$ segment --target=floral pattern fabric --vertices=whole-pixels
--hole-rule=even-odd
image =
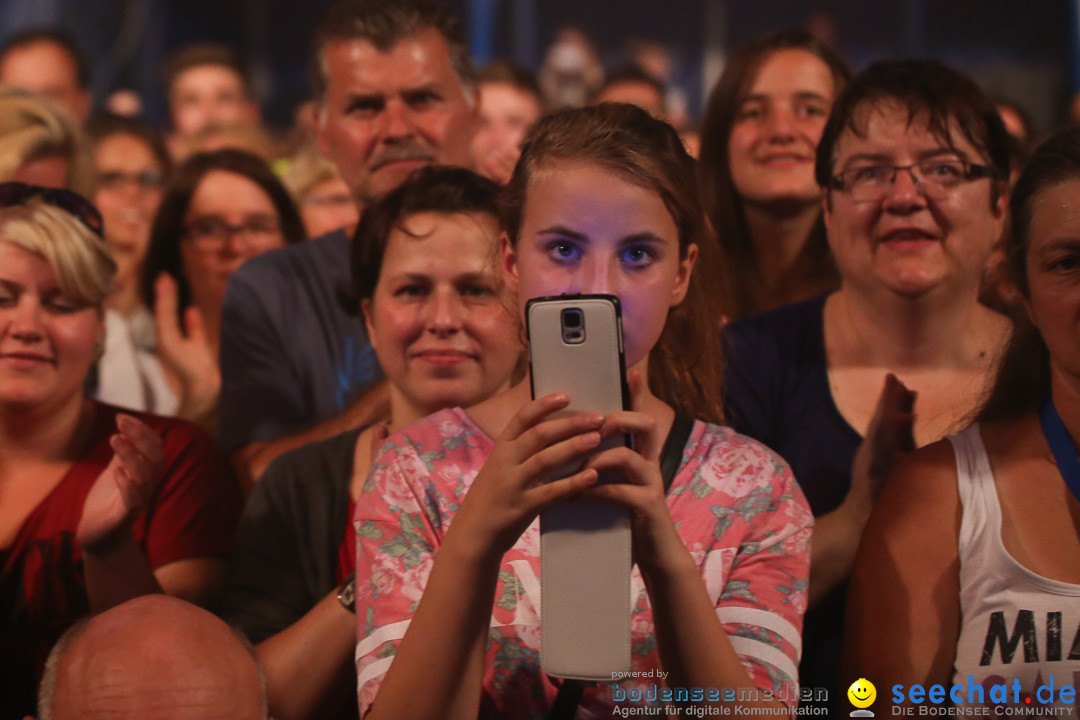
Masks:
[[[723,427],[696,421],[668,495],[668,508],[680,535],[701,570],[702,579],[736,652],[759,688],[794,708],[797,696],[797,667],[809,569],[810,509],[784,461],[758,443]],[[354,517],[358,548],[356,584],[358,627],[356,658],[361,716],[368,710],[420,599],[444,534],[471,484],[491,452],[495,442],[460,409],[443,410],[392,435],[377,455]],[[546,718],[560,682],[540,669],[540,521],[535,521],[503,557],[492,614],[483,687],[482,715],[506,718]],[[649,600],[637,566],[632,572],[632,671],[647,675],[585,691],[577,718],[609,717],[622,700],[655,696],[659,664]]]

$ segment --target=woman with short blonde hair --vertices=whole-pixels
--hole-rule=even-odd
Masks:
[[[0,691],[7,717],[32,714],[35,690],[48,650],[68,626],[87,612],[99,612],[138,595],[164,592],[199,604],[212,601],[224,578],[223,554],[228,551],[240,505],[239,491],[211,439],[189,424],[152,415],[129,414],[84,396],[87,373],[103,349],[104,305],[116,269],[103,241],[101,216],[90,202],[70,191],[4,182],[0,186],[0,498],[0,648]]]

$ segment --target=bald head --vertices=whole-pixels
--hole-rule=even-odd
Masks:
[[[259,669],[249,646],[221,620],[194,605],[164,595],[151,595],[133,599],[96,617],[66,633],[50,656],[42,684],[39,712],[42,720],[95,720],[102,718],[121,720],[265,720],[265,693]]]

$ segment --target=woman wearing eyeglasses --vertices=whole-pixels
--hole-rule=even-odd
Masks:
[[[105,351],[96,368],[95,397],[110,404],[167,415],[176,412],[176,398],[153,355],[156,345],[154,317],[140,295],[139,280],[149,241],[150,228],[161,200],[164,182],[170,164],[163,141],[153,130],[138,120],[107,114],[93,118],[86,128],[93,147],[93,161],[97,183],[93,201],[103,215],[107,245],[117,268],[113,291],[107,302]]]
[[[976,407],[1010,332],[1010,321],[979,304],[978,291],[985,264],[1003,229],[1009,141],[993,105],[969,79],[937,63],[926,61],[885,61],[870,66],[841,93],[823,132],[816,163],[817,182],[825,189],[824,216],[829,245],[841,274],[841,288],[836,292],[733,324],[729,330],[728,416],[736,428],[773,448],[789,462],[813,509],[816,520],[801,680],[804,686],[846,687],[854,678],[838,681],[836,674],[843,623],[844,588],[864,526],[881,483],[899,454],[957,430]]]
[[[301,217],[287,190],[264,161],[242,150],[227,149],[193,155],[177,170],[164,195],[153,227],[142,279],[142,292],[148,306],[154,309],[158,342],[158,354],[179,400],[177,415],[209,428],[214,427],[220,384],[218,352],[222,305],[228,276],[246,260],[265,251],[303,240],[305,235]]]
[[[20,718],[33,713],[37,682],[51,644],[82,614],[101,611],[140,594],[163,592],[202,604],[211,602],[224,581],[225,562],[240,505],[240,494],[225,462],[206,435],[188,423],[147,415],[129,415],[84,397],[85,376],[103,346],[103,308],[117,268],[107,253],[100,216],[90,203],[76,194],[15,183],[0,184],[0,649],[0,718]]]
[[[853,575],[847,645],[854,670],[877,682],[902,683],[906,690],[913,683],[944,685],[950,705],[999,705],[1033,708],[1040,717],[1073,714],[1078,663],[1076,639],[1080,616],[1080,462],[1075,441],[1080,435],[1080,357],[1076,319],[1080,296],[1080,129],[1071,127],[1037,148],[1015,185],[1010,203],[1011,228],[1006,240],[1007,272],[1022,298],[1025,313],[1003,359],[991,395],[970,427],[909,457],[887,483],[867,529]],[[1005,700],[989,690],[995,685],[1009,688]]]

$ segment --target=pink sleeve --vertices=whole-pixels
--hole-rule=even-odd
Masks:
[[[356,611],[358,622],[358,643],[355,656],[358,682],[358,697],[361,716],[369,709],[418,604],[432,567],[435,553],[441,539],[432,522],[440,513],[422,501],[414,489],[424,487],[428,471],[414,447],[398,435],[386,443],[376,456],[353,518],[357,538]]]
[[[812,513],[787,464],[778,456],[752,440],[731,433],[728,444],[730,453],[723,483],[726,487],[727,502],[719,506],[710,501],[716,521],[738,542],[717,602],[717,613],[737,653],[759,688],[768,691],[791,708],[798,704],[798,663],[801,650],[802,621],[807,604]]]

